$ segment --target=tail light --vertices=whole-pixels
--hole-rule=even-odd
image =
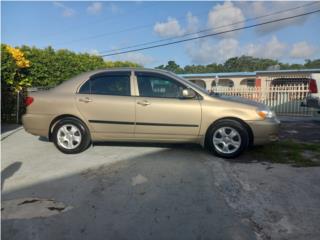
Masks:
[[[27,98],[26,96],[25,103],[26,107],[27,106],[31,105],[34,100],[34,98],[29,96]]]
[[[312,79],[311,79],[309,83],[309,89],[310,93],[318,93],[317,85],[316,80]]]

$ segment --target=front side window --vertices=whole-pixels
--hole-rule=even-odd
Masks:
[[[132,95],[130,93],[130,76],[128,75],[116,75],[110,74],[112,75],[102,75],[96,76],[90,79],[84,84],[82,86],[79,91],[79,93],[86,94],[108,95],[128,96]]]
[[[91,90],[91,87],[90,80],[89,80],[85,82],[81,87],[79,91],[79,93],[84,94],[90,94]]]
[[[158,74],[138,73],[137,74],[137,78],[139,91],[139,95],[143,97],[147,97],[168,98],[181,98],[182,96],[182,90],[186,88],[184,85],[170,78]]]

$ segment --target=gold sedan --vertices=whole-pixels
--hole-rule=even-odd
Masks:
[[[221,157],[228,158],[236,157],[250,145],[264,144],[271,141],[277,140],[279,122],[274,114],[264,105],[238,98],[209,95],[205,90],[190,82],[170,72],[150,69],[125,69],[101,70],[85,73],[75,77],[48,91],[31,93],[26,99],[27,111],[23,118],[23,125],[26,131],[32,134],[46,137],[53,142],[60,151],[69,154],[83,152],[92,142],[103,141],[130,141],[178,143],[189,142],[198,143],[208,148],[215,154]]]

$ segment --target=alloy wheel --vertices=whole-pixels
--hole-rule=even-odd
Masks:
[[[79,146],[82,140],[81,132],[80,132],[79,128],[72,124],[66,124],[62,126],[61,126],[58,131],[57,134],[57,141],[58,145],[66,149],[74,149]]]
[[[235,129],[231,127],[221,127],[214,132],[213,137],[213,143],[217,151],[218,151],[224,154],[230,154],[235,152],[240,148],[241,144],[241,137],[238,131]]]

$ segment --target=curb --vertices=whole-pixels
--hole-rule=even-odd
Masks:
[[[7,132],[3,134],[1,134],[1,141],[2,141],[13,134],[23,129],[23,127],[22,126],[18,127],[18,128]]]

